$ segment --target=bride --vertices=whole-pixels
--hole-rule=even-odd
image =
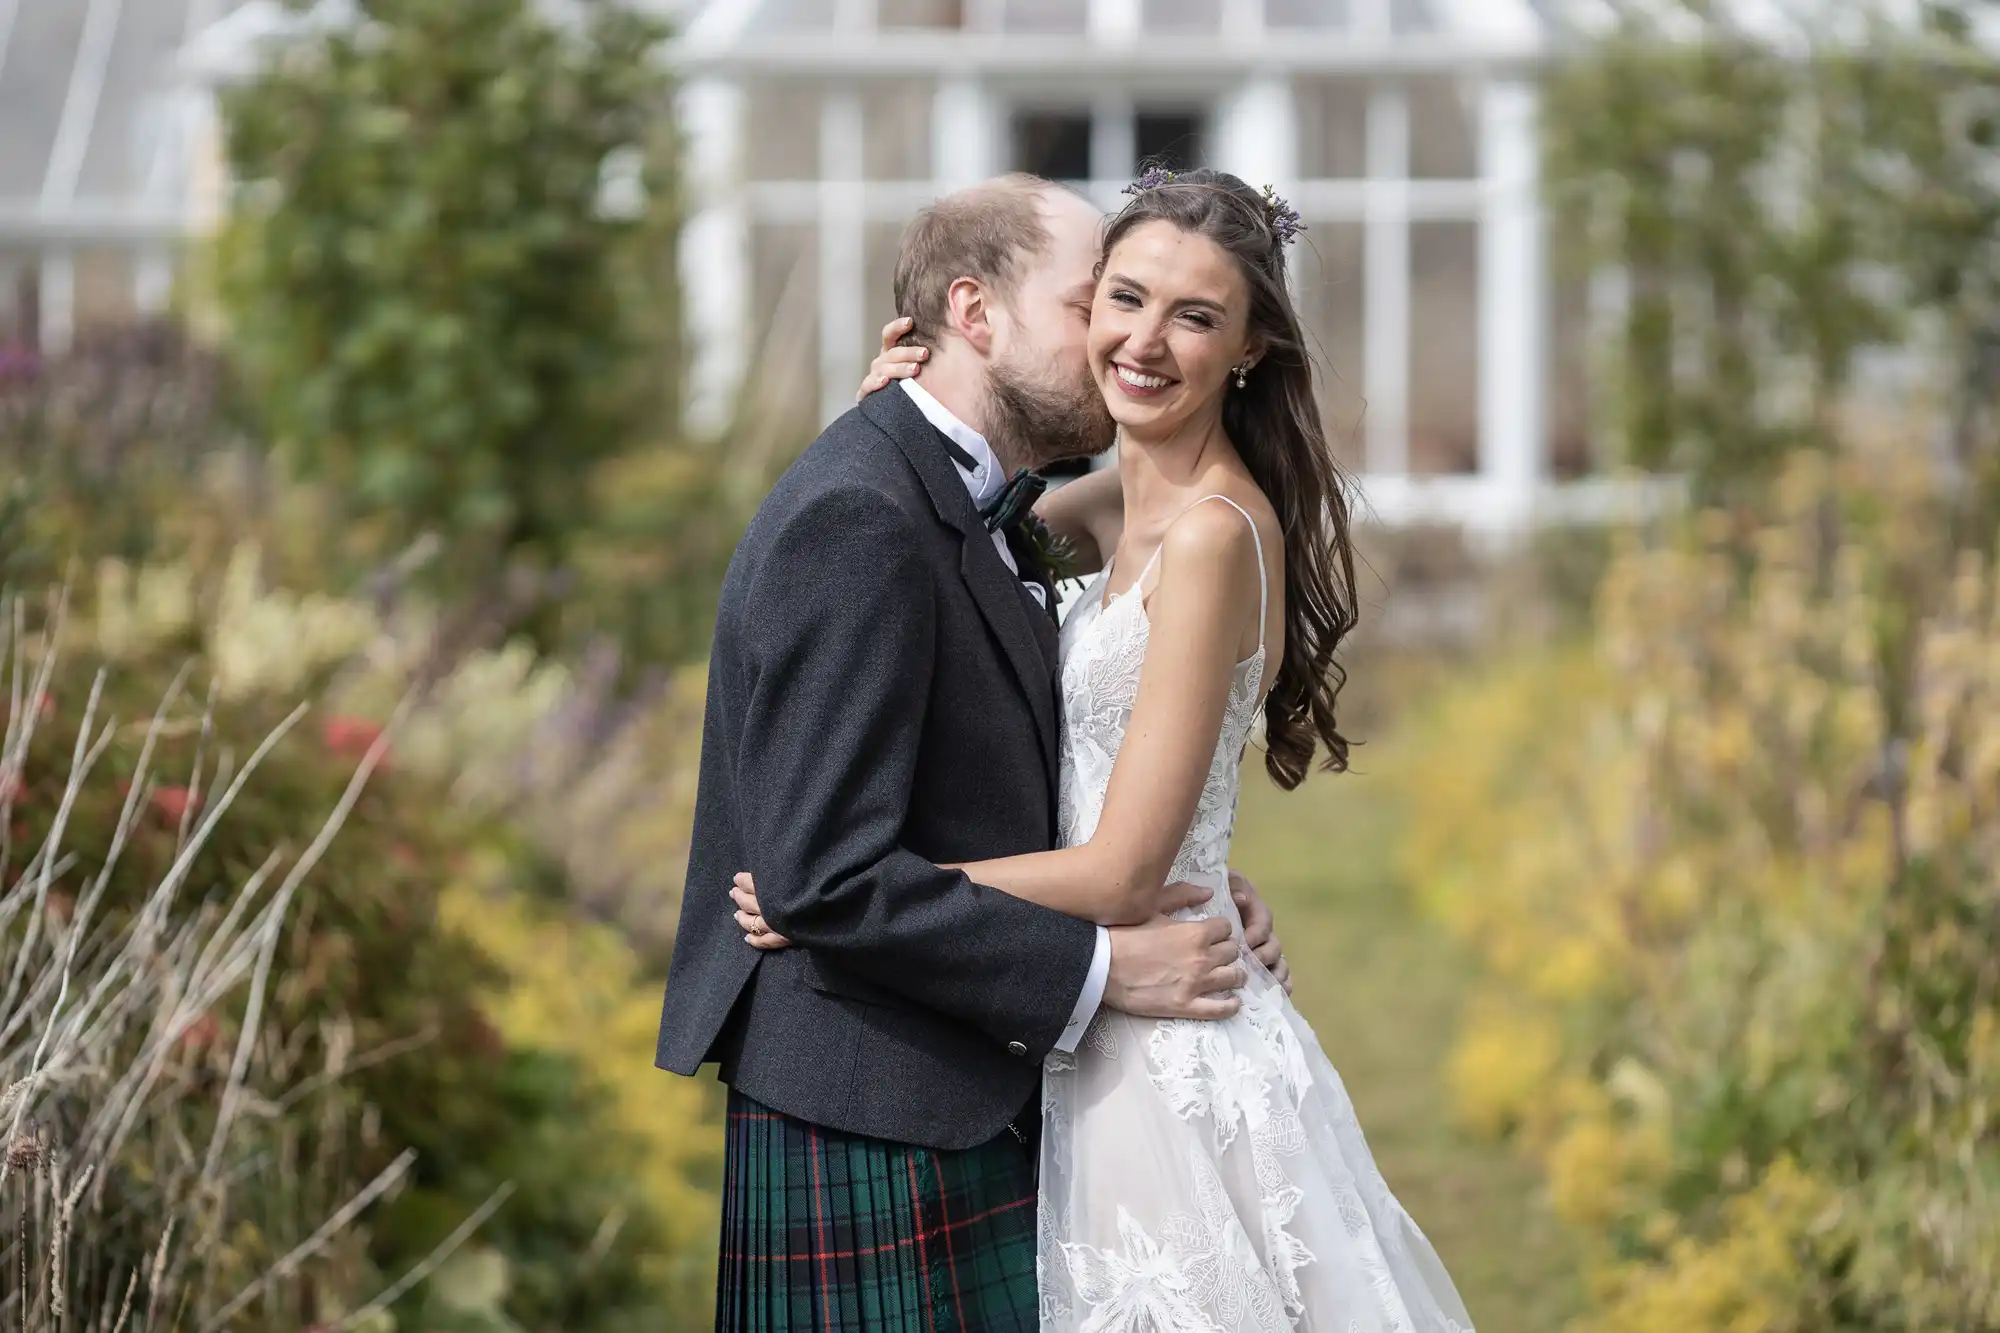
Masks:
[[[1208,888],[1208,903],[1180,915],[1236,919],[1226,871],[1242,756],[1261,713],[1267,773],[1287,790],[1304,780],[1319,749],[1329,770],[1344,768],[1348,744],[1335,724],[1336,648],[1356,620],[1347,499],[1320,422],[1301,327],[1286,288],[1286,252],[1299,220],[1285,203],[1222,172],[1147,173],[1106,231],[1090,317],[1089,366],[1119,429],[1120,469],[1052,493],[1037,512],[1098,575],[1062,627],[1061,850],[964,865],[972,880],[1102,924],[1148,918],[1176,882]],[[1432,1248],[1378,1173],[1340,1079],[1282,985],[1246,949],[1240,1010],[1220,1021],[1152,1020],[1101,1010],[1075,1055],[1053,1054],[1045,1065],[1039,1194],[1041,1324],[1046,1333],[1469,1332],[1470,1320]],[[871,384],[916,372],[915,352],[879,360]],[[753,882],[738,879],[744,921],[759,925]]]

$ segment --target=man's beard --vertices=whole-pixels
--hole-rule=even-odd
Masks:
[[[1055,462],[1101,454],[1114,444],[1116,425],[1096,386],[1087,375],[1068,382],[1043,380],[1022,373],[1010,364],[995,361],[988,369],[989,410],[987,423],[989,439],[1020,466],[1038,469]]]

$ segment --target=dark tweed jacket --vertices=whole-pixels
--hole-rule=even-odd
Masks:
[[[1092,925],[1018,900],[937,865],[1044,850],[1054,843],[1058,741],[1054,625],[996,553],[940,436],[903,392],[878,392],[830,425],[772,490],[736,551],[723,587],[711,661],[694,830],[679,930],[664,1001],[656,1063],[681,1075],[718,1060],[725,1081],[775,1110],[834,1129],[943,1149],[988,1141],[1031,1100],[1041,1062],[1065,1027],[1084,984],[1096,942]],[[731,875],[753,871],[766,920],[800,947],[768,955],[749,948],[732,918]]]

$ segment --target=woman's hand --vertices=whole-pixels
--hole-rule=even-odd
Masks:
[[[756,896],[753,876],[746,872],[735,875],[730,895],[738,909],[734,914],[736,922],[746,932],[744,941],[759,950],[773,951],[790,947],[790,941],[772,930],[763,919]]]
[[[928,357],[929,349],[919,346],[903,346],[900,341],[915,325],[910,317],[900,317],[883,326],[881,337],[881,350],[872,363],[857,392],[856,402],[885,387],[893,380],[917,377],[920,366]]]

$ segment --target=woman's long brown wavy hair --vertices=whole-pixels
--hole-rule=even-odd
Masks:
[[[1269,200],[1232,174],[1202,169],[1177,173],[1164,183],[1141,189],[1107,227],[1098,272],[1119,240],[1147,222],[1162,221],[1210,240],[1236,261],[1250,291],[1250,333],[1263,354],[1248,373],[1246,388],[1226,387],[1222,421],[1229,438],[1281,521],[1285,547],[1285,645],[1282,663],[1264,705],[1267,771],[1282,789],[1293,789],[1308,776],[1316,749],[1324,745],[1326,771],[1343,771],[1350,745],[1336,723],[1336,700],[1347,676],[1335,653],[1358,619],[1348,482],[1329,445],[1314,392],[1314,366],[1287,286],[1286,247]]]

